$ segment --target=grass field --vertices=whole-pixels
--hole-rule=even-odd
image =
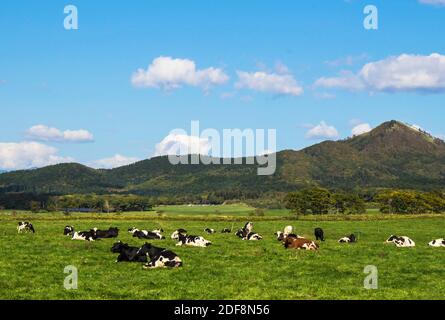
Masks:
[[[239,228],[244,224],[238,218],[249,220],[248,214],[233,215],[236,221],[230,222],[230,213],[219,207],[220,213],[228,215],[227,221],[212,220],[213,215],[209,215],[207,221],[192,220],[185,218],[167,220],[135,215],[109,216],[107,220],[91,219],[85,213],[80,220],[76,215],[69,217],[53,214],[51,220],[45,220],[40,214],[31,219],[36,229],[36,234],[16,234],[16,222],[32,214],[20,213],[12,217],[10,213],[0,213],[0,299],[287,299],[442,299],[445,295],[445,248],[430,248],[426,245],[431,239],[445,237],[445,217],[401,217],[385,220],[353,221],[319,221],[289,220],[255,221],[254,230],[264,235],[264,240],[257,242],[243,241],[231,234],[204,235],[203,228],[210,227],[219,231],[225,227]],[[91,243],[71,240],[61,234],[66,224],[72,224],[79,230],[117,226],[121,231],[119,239],[133,245],[141,245],[144,241],[132,238],[126,230],[132,226],[147,229],[163,227],[168,240],[152,241],[155,245],[173,249],[183,260],[184,266],[179,269],[143,270],[140,263],[115,263],[116,255],[109,251],[115,239],[106,239]],[[323,227],[327,238],[318,252],[310,252],[285,250],[272,234],[287,225],[293,225],[296,231],[311,238],[314,227]],[[175,242],[169,239],[169,234],[180,226],[195,234],[203,235],[214,243],[209,248],[189,248],[175,247]],[[366,275],[362,271],[366,265],[376,265],[379,273],[379,288],[375,290],[364,289],[363,282]],[[417,243],[416,248],[399,248],[383,243],[390,234],[408,235]],[[64,269],[67,265],[77,266],[79,274],[78,290],[64,290],[63,283],[65,276]],[[204,209],[191,207],[164,207],[164,213],[172,212],[181,216],[195,209],[197,215],[206,214]],[[340,245],[335,240],[352,232],[360,234],[359,243],[352,245]]]

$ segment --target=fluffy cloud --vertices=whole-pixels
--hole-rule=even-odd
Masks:
[[[357,136],[368,132],[372,130],[372,127],[367,123],[360,123],[362,124],[358,124],[352,128],[352,132],[351,130],[353,136]]]
[[[133,157],[126,157],[122,155],[118,154],[114,155],[114,156],[107,158],[96,160],[88,164],[90,166],[94,168],[101,169],[110,169],[127,165],[134,163],[140,160],[139,158]]]
[[[365,86],[360,77],[349,71],[342,71],[338,77],[323,77],[318,79],[314,84],[319,87],[330,88],[337,88],[353,90],[361,90],[365,88]]]
[[[12,170],[27,169],[37,167],[42,167],[55,164],[74,161],[72,158],[59,156],[57,153],[57,149],[37,142],[22,142],[18,143],[0,143],[0,169]]]
[[[177,134],[171,133],[162,140],[161,142],[156,145],[154,155],[152,156],[175,155],[200,154],[204,155],[208,155],[211,148],[211,142],[209,139],[192,136],[181,134]]]
[[[211,67],[206,69],[198,70],[194,61],[187,59],[174,59],[170,57],[165,57],[161,56],[152,61],[147,70],[139,69],[132,75],[132,83],[134,86],[141,87],[158,88],[166,90],[171,90],[182,87],[184,85],[200,87],[207,89],[214,85],[219,85],[223,84],[229,80],[229,78],[222,69]]]
[[[419,0],[420,3],[425,4],[439,6],[445,6],[445,0]]]
[[[298,96],[303,94],[304,90],[297,82],[291,74],[273,73],[267,73],[262,71],[254,72],[236,71],[239,79],[235,85],[237,89],[245,88],[250,89],[255,91],[275,93],[276,94]],[[286,69],[280,66],[280,72],[284,72]]]
[[[356,74],[344,70],[338,77],[328,78],[324,77],[317,80],[315,84],[317,86],[331,88],[338,88],[354,90],[361,90],[366,89],[370,91],[397,92],[423,92],[428,93],[441,92],[445,92],[445,56],[435,53],[428,56],[403,54],[396,57],[390,57],[386,59],[374,62],[368,63]]]
[[[36,125],[27,130],[26,135],[28,139],[39,141],[64,142],[91,142],[95,139],[92,134],[86,130],[82,129],[78,130],[68,130],[62,131],[56,128],[43,125]]]
[[[325,121],[321,121],[320,124],[317,125],[308,130],[305,136],[308,139],[335,139],[339,137],[339,135],[337,129],[333,126],[329,126]]]

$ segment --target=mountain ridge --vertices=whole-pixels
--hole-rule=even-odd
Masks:
[[[213,192],[228,192],[254,194],[260,194],[268,192],[286,192],[309,186],[320,186],[332,189],[396,188],[426,189],[445,188],[445,142],[421,130],[393,119],[380,125],[369,132],[338,141],[325,141],[300,150],[285,150],[277,152],[277,170],[273,176],[260,176],[256,174],[257,165],[171,165],[166,156],[152,158],[114,169],[93,169],[83,165],[74,163],[59,164],[38,169],[17,171],[0,174],[0,192],[24,192],[66,194],[73,193],[131,193],[149,195],[174,195],[203,194]]]

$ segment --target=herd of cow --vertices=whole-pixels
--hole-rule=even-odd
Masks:
[[[143,267],[147,269],[151,268],[168,267],[174,268],[182,266],[182,261],[175,253],[167,249],[154,246],[147,242],[140,247],[129,246],[128,244],[118,241],[111,247],[111,252],[119,254],[117,258],[116,262],[141,262],[145,263]],[[277,231],[275,235],[278,241],[281,241],[286,249],[288,248],[306,250],[319,250],[319,244],[312,240],[307,239],[294,233],[292,226],[286,226],[283,231]],[[109,238],[117,238],[119,234],[119,229],[110,227],[108,230],[101,230],[94,228],[87,231],[75,231],[73,226],[65,226],[63,234],[66,236],[70,236],[72,240],[92,241]],[[213,243],[200,236],[189,235],[186,230],[181,228],[176,230],[171,234],[170,238],[177,241],[176,246],[184,246],[207,247]],[[162,240],[166,238],[163,234],[164,230],[158,229],[150,231],[137,229],[135,226],[127,230],[134,237],[139,239],[154,240]],[[234,234],[243,240],[256,241],[264,239],[261,235],[253,231],[253,222],[248,222]],[[386,241],[386,243],[393,243],[398,247],[415,247],[415,242],[408,237],[391,235]],[[19,222],[17,229],[18,233],[23,232],[36,232],[33,225],[28,222]],[[339,243],[353,243],[357,242],[357,237],[353,234],[343,237],[338,240]],[[317,241],[325,241],[324,232],[321,228],[316,228],[313,233]],[[429,246],[436,247],[445,247],[445,239],[437,239],[429,242]],[[207,228],[203,230],[210,235],[216,233],[215,229]],[[230,233],[233,231],[229,228],[224,228],[220,233]]]

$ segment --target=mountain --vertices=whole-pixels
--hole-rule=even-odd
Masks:
[[[298,151],[286,150],[277,153],[277,170],[273,176],[257,176],[257,165],[171,165],[166,157],[158,157],[138,162],[131,165],[109,170],[95,170],[79,164],[61,164],[33,170],[18,171],[0,174],[0,192],[21,191],[64,194],[69,193],[133,193],[151,195],[172,195],[201,194],[211,192],[230,192],[251,195],[267,192],[285,192],[308,186],[318,185],[333,189],[354,189],[387,187],[421,189],[445,188],[445,143],[423,131],[397,121],[390,121],[384,123],[367,133],[340,141],[326,141]]]

